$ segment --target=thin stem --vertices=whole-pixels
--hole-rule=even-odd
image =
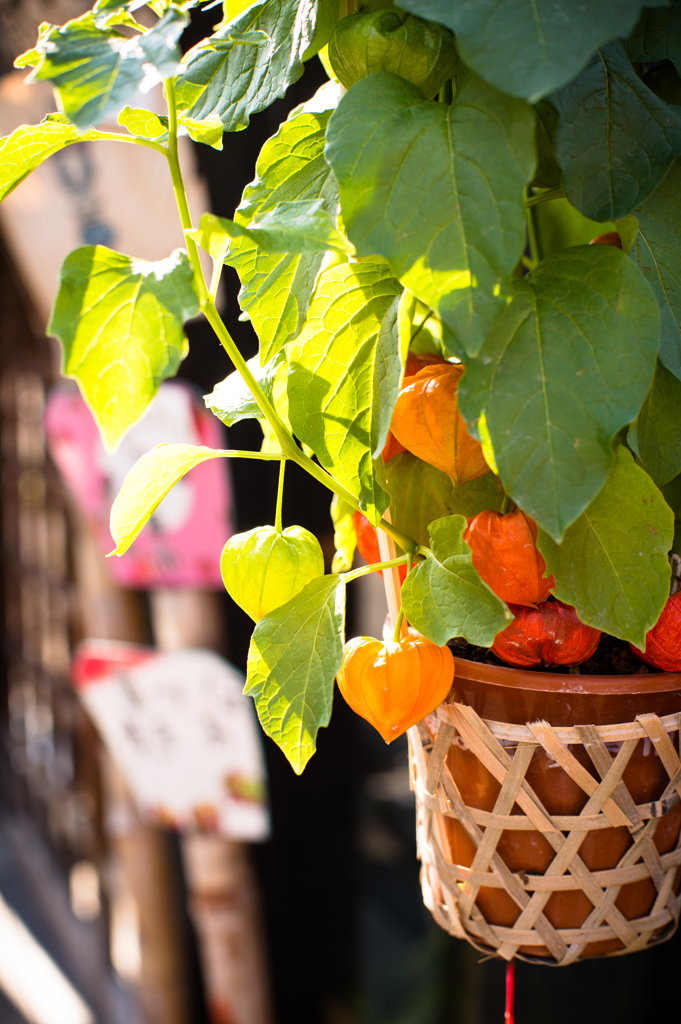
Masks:
[[[509,512],[510,506],[510,499],[509,495],[505,493],[502,502],[501,510],[501,514],[504,515]]]
[[[282,534],[282,510],[284,486],[284,479],[286,463],[286,459],[285,458],[281,460],[280,465],[276,509],[275,518],[275,528],[278,533]]]
[[[540,236],[538,230],[537,211],[534,206],[527,207],[527,215],[528,235],[532,269],[540,262],[543,257],[543,253],[541,245]]]
[[[281,461],[285,458],[282,453],[278,453],[232,450],[216,450],[216,454],[221,457],[236,458],[250,458],[258,460]]]
[[[426,323],[433,315],[433,311],[431,309],[418,326],[415,331],[412,335],[410,339],[410,345],[412,344]]]
[[[177,110],[173,79],[167,79],[164,84],[165,93],[169,115],[168,146],[166,151],[172,182],[181,222],[185,232],[193,227],[191,215],[189,208],[179,160],[177,134]],[[194,240],[185,236],[187,251],[199,288],[199,295],[202,308],[209,296],[207,290],[197,246]]]
[[[371,573],[404,565],[410,555],[403,555],[384,562],[374,563],[360,567],[350,572],[342,574],[347,582],[351,581]]]
[[[530,197],[526,199],[525,204],[526,208],[529,208],[551,200],[566,197],[562,186],[558,187]]]
[[[404,612],[402,607],[400,607],[396,622],[393,638],[393,642],[399,642],[401,638],[401,632],[402,624],[404,617]]]

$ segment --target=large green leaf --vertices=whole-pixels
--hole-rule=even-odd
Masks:
[[[178,104],[194,117],[203,118],[213,113],[218,113],[227,131],[238,131],[248,126],[251,115],[266,108],[276,99],[284,95],[289,85],[301,78],[304,69],[302,57],[314,39],[317,8],[316,0],[264,0],[252,4],[229,23],[220,27],[214,34],[200,43],[185,55],[186,69],[178,84],[177,94]],[[268,46],[244,45],[236,40],[245,33],[255,31],[264,32],[269,40]]]
[[[582,0],[553,0],[549,3],[535,0],[400,0],[400,5],[421,17],[440,22],[455,31],[462,59],[484,78],[503,91],[533,102],[569,81],[580,71],[596,47],[615,37],[626,36],[635,23],[642,5],[640,0],[603,0],[587,3]],[[650,7],[666,0],[653,0]]]
[[[559,543],[564,531],[591,502],[605,482],[613,457],[610,444],[617,432],[637,416],[654,374],[660,319],[653,293],[635,266],[620,250],[606,244],[567,249],[548,258],[516,286],[514,299],[498,319],[477,360],[471,360],[458,391],[461,413],[472,421],[484,410],[502,482],[515,501]]]
[[[681,381],[658,362],[651,388],[638,416],[636,431],[638,454],[645,469],[659,487],[667,483],[681,473]]]
[[[556,157],[563,170],[563,187],[568,200],[586,216],[598,222],[625,217],[659,185],[676,155],[681,152],[681,110],[658,98],[638,77],[620,42],[612,42],[598,51],[579,77],[551,97],[561,116],[556,137]]]
[[[205,405],[223,422],[228,426],[247,418],[261,418],[263,414],[240,372],[236,370],[215,386],[212,394],[204,396]],[[278,367],[281,361],[282,352],[262,368],[257,355],[248,361],[248,366],[267,398],[271,400]]]
[[[374,423],[376,416],[385,418],[386,410],[379,410],[375,395],[381,379],[376,367],[379,356],[379,336],[384,319],[401,288],[386,265],[355,263],[333,267],[321,274],[303,332],[289,347],[289,372],[288,385],[289,415],[295,434],[312,449],[322,466],[358,496],[363,511],[375,523],[388,504],[388,497],[375,479],[372,452],[380,429]],[[392,358],[402,366],[397,350]],[[383,338],[381,345],[390,344]]]
[[[500,601],[481,580],[473,566],[471,551],[462,536],[467,524],[463,515],[453,515],[433,521],[429,528],[433,555],[413,568],[402,587],[402,605],[409,623],[430,640],[441,646],[454,637],[462,637],[474,644],[489,647],[493,642],[495,635],[507,625],[512,616],[504,602]]]
[[[341,666],[343,646],[345,605],[345,581],[343,575],[320,577],[310,583],[292,600],[260,620],[254,630],[250,645],[245,693],[253,697],[263,729],[283,751],[296,773],[300,774],[315,751],[317,731],[329,723],[332,708],[334,679]]]
[[[259,337],[261,362],[265,363],[289,341],[297,336],[305,320],[315,281],[324,257],[322,253],[284,254],[280,255],[265,253],[251,238],[234,239],[225,261],[237,270],[242,285],[239,297],[241,308],[248,314]],[[275,136],[264,145],[257,162],[255,181],[245,189],[242,201],[235,214],[235,223],[244,227],[273,209],[280,203],[299,200],[322,199],[328,212],[333,216],[337,211],[338,191],[334,177],[323,155],[325,131],[331,113],[303,113],[284,123]]]
[[[633,248],[633,256],[643,275],[650,283],[657,298],[661,315],[660,348],[659,353],[661,362],[681,380],[681,161],[677,160],[657,189],[637,208],[636,215],[639,225],[639,232]]]
[[[63,111],[80,129],[97,124],[141,92],[145,92],[162,79],[176,75],[179,69],[180,52],[176,43],[189,19],[178,7],[171,7],[156,26],[143,34],[130,38],[111,28],[98,28],[97,16],[90,12],[62,26],[45,26],[34,52],[33,58],[38,62],[30,78],[51,81],[59,96]]]
[[[61,114],[50,114],[39,124],[34,126],[22,125],[9,135],[0,140],[0,202],[13,191],[34,169],[50,156],[72,143],[97,139],[100,134],[93,130],[82,133]]]
[[[492,472],[455,488],[448,476],[409,452],[403,452],[390,460],[385,467],[386,482],[391,498],[391,520],[396,528],[425,546],[429,543],[428,527],[434,520],[456,514],[468,517],[473,516],[486,509],[501,509],[503,494]]]
[[[101,246],[86,246],[76,250],[67,257],[61,269],[60,286],[48,332],[61,339],[64,350],[63,373],[76,378],[99,424],[106,443],[111,449],[144,412],[163,380],[174,375],[187,352],[187,341],[182,324],[197,313],[199,306],[192,269],[185,253],[178,249],[167,259],[153,263],[135,259]]]
[[[676,0],[671,0],[670,5],[653,9],[645,7],[636,26],[624,45],[632,63],[653,63],[666,59],[673,61],[677,71],[681,72],[681,4]]]
[[[227,455],[226,451],[188,444],[162,444],[142,456],[127,474],[122,487],[111,508],[110,527],[116,546],[112,554],[122,555],[127,551],[161,502],[172,488],[190,469],[206,460]]]
[[[324,253],[328,250],[354,255],[354,249],[338,231],[322,199],[280,202],[274,209],[263,213],[246,227],[229,219],[209,214],[202,215],[199,229],[187,230],[186,234],[191,237],[215,258],[225,258],[233,239],[249,239],[269,254],[287,254]]]
[[[669,595],[670,569],[667,554],[672,545],[674,530],[674,516],[660,492],[645,471],[636,465],[630,452],[622,445],[617,452],[605,485],[591,504],[567,530],[559,546],[541,531],[538,542],[549,570],[556,578],[555,597],[574,606],[583,622],[644,648],[646,633],[656,622]]]
[[[535,162],[533,138],[535,118],[529,105],[501,94],[464,67],[457,78],[457,92],[453,104],[427,102],[419,89],[399,76],[380,72],[356,83],[342,99],[330,120],[325,153],[339,182],[343,219],[348,235],[360,255],[379,254],[387,258],[401,282],[448,321],[459,302],[466,305],[468,320],[473,317],[477,288],[486,296],[493,296],[517,262],[525,242],[524,186],[532,179]]]

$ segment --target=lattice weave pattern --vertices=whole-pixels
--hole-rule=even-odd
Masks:
[[[564,966],[577,961],[592,943],[608,940],[619,947],[606,955],[630,953],[670,937],[678,924],[681,899],[673,892],[681,858],[681,835],[673,851],[660,855],[652,837],[659,820],[681,799],[681,760],[670,735],[678,733],[680,715],[643,715],[624,725],[556,727],[542,721],[521,726],[482,720],[471,707],[460,704],[443,704],[427,721],[409,729],[411,775],[417,801],[418,843],[424,900],[439,924],[452,934],[466,939],[482,952]],[[535,751],[541,748],[583,791],[587,798],[580,815],[551,816],[525,777]],[[463,742],[501,786],[492,812],[466,806],[446,760],[453,742]],[[669,779],[659,800],[637,806],[621,777],[639,742],[648,738]],[[504,830],[539,831],[555,853],[544,874],[512,873],[497,848]],[[580,847],[590,831],[625,826],[634,840],[614,868],[591,872],[580,855]],[[544,911],[553,892],[581,891],[593,907],[579,928],[555,928]],[[622,886],[650,878],[657,894],[647,916],[628,920],[615,904]],[[518,917],[509,928],[488,922],[476,902],[481,887],[504,890],[518,907]],[[476,849],[471,866],[453,863],[445,819],[457,819]],[[583,766],[569,747],[583,745],[601,782]],[[605,744],[619,744],[614,758]]]

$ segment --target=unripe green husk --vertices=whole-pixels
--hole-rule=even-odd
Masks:
[[[221,558],[221,573],[226,590],[237,604],[256,622],[261,618],[289,601],[312,580],[324,574],[323,554],[318,541],[309,531],[297,526],[287,528],[281,534],[272,526],[265,526],[231,537],[224,547]]]
[[[390,72],[406,79],[420,88],[429,99],[434,97],[447,80],[452,77],[457,63],[457,54],[452,33],[447,28],[395,9],[387,9],[364,14],[352,14],[338,23],[329,43],[328,54],[330,62],[339,81],[348,89],[359,80],[377,72]]]

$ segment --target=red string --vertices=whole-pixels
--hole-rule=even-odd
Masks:
[[[506,972],[506,990],[505,1013],[504,1020],[505,1024],[514,1024],[515,1018],[514,1012],[515,992],[515,962],[512,960],[507,963]]]

